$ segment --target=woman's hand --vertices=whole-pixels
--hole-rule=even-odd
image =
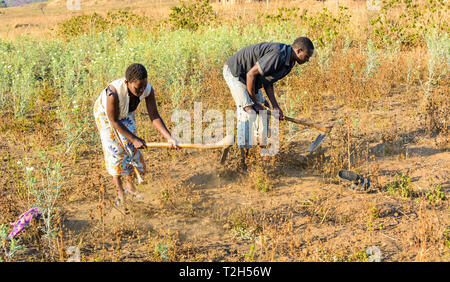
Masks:
[[[170,138],[166,141],[171,144],[171,149],[181,149],[178,147],[178,143],[174,138]]]
[[[138,137],[134,138],[133,138],[131,142],[132,142],[133,146],[137,149],[145,149],[147,148],[146,144],[144,140]]]

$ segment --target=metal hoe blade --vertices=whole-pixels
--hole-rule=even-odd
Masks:
[[[308,152],[313,152],[318,149],[318,148],[321,144],[326,136],[327,136],[326,132],[325,134],[319,134],[313,142],[310,147],[309,146]]]

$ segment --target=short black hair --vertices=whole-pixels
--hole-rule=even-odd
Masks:
[[[299,37],[295,39],[292,45],[292,47],[297,49],[299,48],[305,51],[309,51],[310,52],[314,51],[314,46],[312,42],[309,38],[305,37]]]
[[[132,82],[138,80],[143,80],[148,78],[146,77],[148,77],[146,68],[141,64],[137,63],[133,63],[135,64],[131,64],[127,69],[125,75],[126,80],[130,82]]]

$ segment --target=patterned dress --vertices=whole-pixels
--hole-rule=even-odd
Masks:
[[[107,117],[106,108],[106,88],[100,94],[94,105],[94,115],[96,123],[101,139],[106,168],[109,174],[113,176],[128,175],[133,172],[133,166],[137,168],[142,175],[146,170],[144,160],[141,152],[133,146],[132,142],[115,129],[117,136],[114,132]],[[129,113],[129,99],[127,87],[125,83],[125,77],[112,82],[109,84],[116,88],[119,99],[119,121],[131,132],[135,135],[137,134],[135,113]],[[150,94],[152,88],[149,83],[140,99],[141,101]],[[127,152],[132,152],[130,156]]]

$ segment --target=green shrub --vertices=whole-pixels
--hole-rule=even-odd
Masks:
[[[77,36],[84,34],[106,31],[118,26],[137,27],[142,28],[149,27],[150,23],[150,19],[145,16],[140,16],[128,11],[119,10],[115,12],[110,12],[105,16],[95,13],[88,15],[75,16],[58,24],[55,30],[57,35],[67,38]]]
[[[323,8],[320,13],[308,15],[308,9],[294,8],[286,8],[284,7],[278,8],[278,14],[261,14],[258,16],[264,20],[277,23],[284,22],[290,22],[292,26],[298,25],[304,29],[308,37],[318,42],[319,47],[323,47],[333,41],[337,37],[343,35],[343,31],[346,31],[350,22],[351,17],[348,13],[348,8],[340,5],[337,15],[333,15],[327,8]]]
[[[438,203],[438,202],[447,200],[447,198],[444,191],[443,190],[442,185],[437,185],[434,189],[425,193],[425,198],[429,203],[431,205]]]
[[[383,0],[383,4],[380,11],[370,19],[370,30],[373,37],[379,46],[390,45],[399,41],[404,48],[417,46],[423,44],[425,35],[434,28],[440,32],[448,32],[448,24],[445,20],[445,13],[448,12],[448,6],[444,0],[430,0],[426,1],[414,0]]]
[[[200,26],[204,26],[209,24],[215,21],[217,17],[213,10],[212,6],[209,4],[209,0],[189,0],[188,2],[180,1],[180,6],[172,7],[168,22],[173,29],[182,29],[197,30]]]
[[[386,189],[388,193],[393,195],[397,194],[403,198],[411,198],[415,196],[417,194],[412,190],[411,185],[411,180],[409,176],[400,173],[395,175],[393,183],[386,185]]]

